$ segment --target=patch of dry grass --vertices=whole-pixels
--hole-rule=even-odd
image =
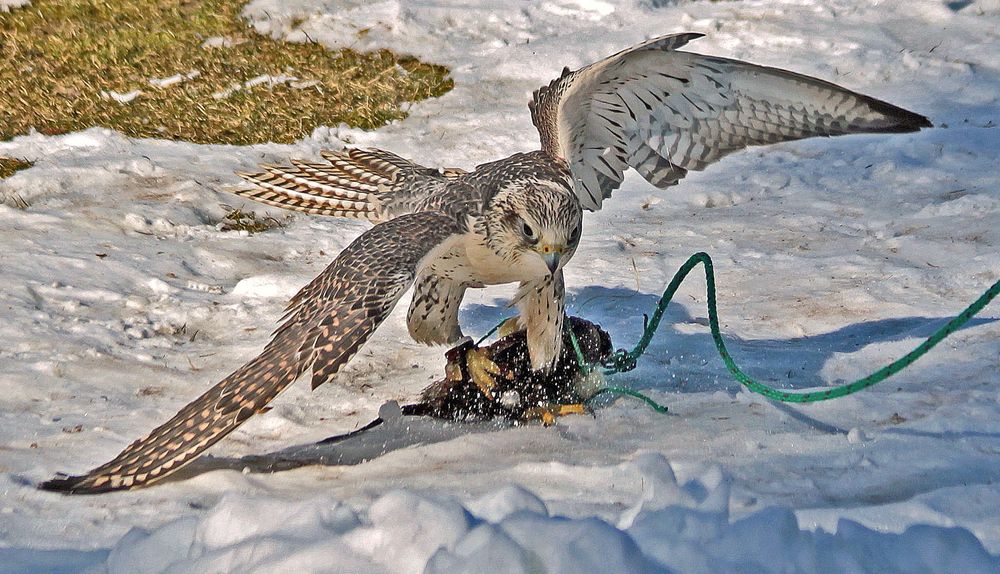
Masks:
[[[270,141],[287,143],[303,137],[318,125],[346,124],[370,129],[405,116],[400,104],[441,95],[453,87],[446,68],[384,51],[362,54],[348,50],[332,52],[316,44],[290,44],[256,34],[240,16],[243,1],[234,0],[37,0],[27,7],[0,14],[0,141],[26,132],[33,127],[45,134],[57,134],[97,125],[112,128],[134,137],[153,137],[205,143],[249,144]],[[181,81],[160,88],[149,81],[179,76]],[[114,98],[136,90],[142,92],[126,104]],[[263,75],[280,82],[261,81]]]
[[[6,178],[21,170],[26,169],[32,166],[33,162],[21,159],[2,157],[0,157],[0,179]]]
[[[254,211],[244,211],[238,208],[226,208],[230,210],[219,223],[216,228],[221,231],[245,231],[250,234],[260,233],[273,229],[283,227],[287,224],[288,219],[283,221],[269,216],[258,216]]]
[[[18,171],[31,167],[33,162],[21,159],[4,157],[0,157],[0,180],[9,177]],[[21,195],[13,192],[4,192],[0,191],[0,205],[6,205],[13,208],[23,210],[28,208],[28,204]]]

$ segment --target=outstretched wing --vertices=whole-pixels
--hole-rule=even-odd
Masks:
[[[441,180],[454,180],[464,171],[456,169],[436,170],[417,164],[388,151],[377,149],[348,148],[343,150],[320,152],[327,163],[292,160],[289,165],[263,165],[261,172],[237,173],[254,187],[230,189],[232,193],[272,206],[312,214],[364,219],[377,222],[385,221],[398,214],[399,210],[388,204],[429,183]]]
[[[127,489],[147,485],[178,470],[252,416],[260,411],[303,372],[311,368],[313,388],[329,380],[360,348],[388,314],[420,268],[461,231],[456,219],[437,213],[420,213],[400,217],[374,227],[355,240],[316,278],[301,290],[291,301],[285,319],[261,354],[217,384],[147,436],[131,444],[112,460],[83,475],[54,479],[40,485],[41,489],[86,494]]]
[[[925,117],[824,81],[784,70],[675,50],[703,34],[689,33],[659,37],[573,72],[565,69],[561,77],[536,91],[529,106],[545,152],[567,161],[574,176],[576,192],[585,208],[596,211],[620,184],[629,166],[660,189],[675,184],[690,170],[700,170],[731,152],[750,146],[811,137],[871,132],[908,132],[932,125]]]

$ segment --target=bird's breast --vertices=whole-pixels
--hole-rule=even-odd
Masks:
[[[500,284],[523,281],[529,279],[521,266],[504,259],[488,246],[485,237],[476,233],[467,233],[461,243],[465,253],[465,264],[467,268],[470,281],[487,285]]]

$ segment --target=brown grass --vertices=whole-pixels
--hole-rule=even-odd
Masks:
[[[309,134],[315,126],[345,123],[368,130],[405,116],[402,103],[441,95],[453,87],[446,68],[384,51],[362,54],[349,50],[331,52],[316,44],[293,44],[270,39],[253,32],[239,14],[244,2],[233,0],[36,0],[29,6],[0,14],[0,141],[27,132],[32,127],[45,134],[57,134],[97,126],[109,127],[134,137],[153,137],[205,143],[249,144],[270,141],[288,143]],[[212,97],[264,74],[294,76],[299,80],[239,88],[226,97]],[[150,81],[195,71],[198,75],[168,87],[156,88]],[[128,104],[101,95],[135,90],[143,92]],[[225,37],[228,47],[203,48],[206,38]]]
[[[216,228],[222,231],[245,231],[250,234],[261,233],[272,229],[284,227],[287,223],[289,219],[281,220],[268,216],[258,216],[254,211],[244,211],[238,208],[231,208],[224,205],[228,212],[219,223]]]
[[[0,179],[6,178],[21,170],[26,169],[32,166],[33,162],[21,159],[2,157],[0,157]]]

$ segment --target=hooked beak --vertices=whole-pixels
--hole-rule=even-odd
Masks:
[[[538,250],[548,269],[553,274],[557,271],[560,265],[561,258],[563,254],[564,248],[560,246],[548,245],[543,245]]]

